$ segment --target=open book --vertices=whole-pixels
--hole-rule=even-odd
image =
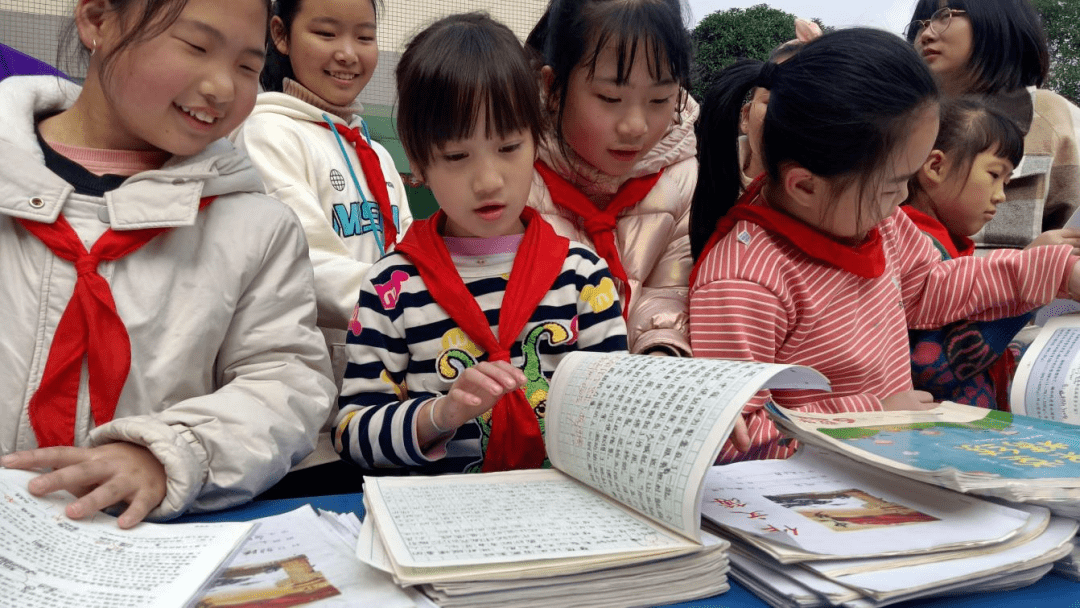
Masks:
[[[362,560],[385,551],[386,562],[379,562],[402,584],[532,578],[624,566],[706,551],[718,552],[725,568],[724,542],[700,536],[700,507],[704,478],[747,401],[762,388],[828,389],[825,377],[806,367],[720,360],[577,352],[565,356],[553,376],[547,398],[545,445],[554,470],[532,470],[490,474],[393,478],[368,477],[364,497],[375,529],[369,545],[360,544]]]
[[[85,608],[89,606],[108,606],[112,608],[177,608],[189,605],[223,564],[235,553],[254,528],[252,523],[176,524],[141,523],[127,531],[118,528],[115,518],[99,512],[83,520],[72,520],[64,515],[64,509],[73,498],[70,494],[58,492],[39,499],[26,491],[27,483],[39,473],[0,468],[0,556],[0,606],[46,606],[58,608]]]
[[[1010,408],[1014,413],[1072,424],[1080,424],[1080,315],[1071,314],[1051,318],[1044,325],[1019,362],[1010,393]]]
[[[784,433],[801,441],[906,477],[959,491],[1047,506],[1058,515],[1073,517],[1080,515],[1080,426],[953,403],[945,402],[930,410],[828,414],[787,410],[769,402],[765,410]]]

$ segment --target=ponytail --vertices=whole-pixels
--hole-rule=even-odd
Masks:
[[[699,174],[692,201],[690,216],[690,240],[693,259],[697,260],[720,218],[724,216],[739,197],[742,189],[742,176],[739,155],[739,129],[741,108],[746,97],[758,81],[763,65],[759,60],[741,60],[724,70],[719,79],[706,93],[697,127]]]

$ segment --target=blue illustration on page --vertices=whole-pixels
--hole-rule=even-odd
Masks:
[[[966,473],[1017,479],[1070,478],[1080,477],[1080,427],[996,411],[989,411],[985,418],[966,423],[948,423],[936,422],[844,428],[817,428],[819,432],[871,453],[922,469],[933,471],[951,467]]]

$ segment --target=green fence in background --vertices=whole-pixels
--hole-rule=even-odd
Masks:
[[[390,153],[398,170],[402,175],[412,215],[417,219],[425,218],[433,214],[438,208],[434,197],[430,189],[422,185],[412,185],[409,179],[410,173],[409,164],[404,151],[392,122],[392,107],[365,103],[363,116],[367,124],[372,139],[383,145]]]

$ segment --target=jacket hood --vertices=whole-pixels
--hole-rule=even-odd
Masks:
[[[652,149],[626,174],[616,177],[602,173],[571,150],[565,156],[561,147],[553,136],[546,137],[539,148],[539,158],[568,180],[575,184],[588,196],[613,195],[626,180],[654,173],[682,161],[696,156],[697,150],[695,127],[700,111],[698,102],[688,92],[682,111],[676,116],[670,129]]]
[[[262,181],[248,157],[225,139],[218,139],[193,156],[172,156],[160,169],[143,172],[128,178],[120,187],[104,195],[113,228],[120,230],[189,225],[194,223],[201,197],[239,193],[264,192]],[[45,167],[43,154],[34,132],[35,116],[60,111],[71,106],[81,89],[73,83],[51,76],[8,77],[0,85],[0,153],[6,162],[0,168],[0,213],[47,223],[55,221],[67,199],[75,191],[70,185]],[[41,199],[32,206],[31,199]]]

